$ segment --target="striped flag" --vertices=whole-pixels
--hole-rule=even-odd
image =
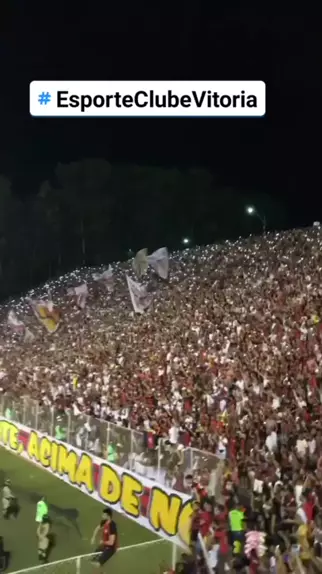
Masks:
[[[146,287],[138,283],[133,280],[127,275],[126,276],[127,282],[132,303],[134,311],[137,313],[143,314],[146,309],[151,305],[152,301],[152,294],[148,293]]]

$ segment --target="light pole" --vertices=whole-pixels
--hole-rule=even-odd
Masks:
[[[266,219],[265,215],[261,215],[254,206],[251,205],[246,207],[246,213],[249,215],[257,217],[261,222],[263,231],[265,234],[266,228]]]

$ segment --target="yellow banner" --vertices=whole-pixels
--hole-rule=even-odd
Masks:
[[[41,467],[73,487],[80,489],[83,493],[111,507],[142,525],[149,530],[187,549],[190,543],[190,531],[193,508],[193,500],[186,495],[173,491],[154,482],[94,456],[21,425],[0,418],[0,445]]]

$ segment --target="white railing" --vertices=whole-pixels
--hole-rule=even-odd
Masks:
[[[38,402],[28,397],[15,398],[8,395],[1,395],[0,400],[0,415],[66,442],[83,450],[104,458],[121,466],[178,490],[183,476],[196,470],[200,471],[205,470],[212,472],[216,469],[218,462],[216,455],[190,447],[185,448],[179,453],[176,448],[171,447],[161,440],[155,448],[148,448],[145,442],[146,433],[108,422],[91,416],[80,414],[76,416],[69,412],[61,411],[54,407],[40,406]],[[63,438],[59,433],[63,428]]]
[[[160,565],[164,564],[169,569],[175,565],[177,557],[177,549],[172,543],[163,539],[157,539],[152,541],[121,547],[111,559],[109,571],[119,574],[129,574],[136,571],[142,574],[159,574],[160,570]],[[97,559],[98,554],[93,553],[69,558],[12,572],[12,574],[93,574],[93,560]]]

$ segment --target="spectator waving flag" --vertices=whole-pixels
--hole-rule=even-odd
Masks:
[[[167,248],[164,247],[157,250],[147,257],[148,262],[153,268],[159,276],[159,277],[163,279],[167,279],[169,270],[169,256]]]
[[[52,334],[56,332],[59,327],[60,323],[60,315],[58,311],[54,306],[52,301],[35,300],[29,299],[29,302],[34,313],[36,317],[39,321],[46,329],[48,333]]]
[[[83,309],[86,307],[86,303],[88,294],[88,288],[86,283],[83,284],[78,286],[77,287],[68,289],[68,294],[71,295],[75,295],[76,297],[76,302],[77,306],[81,309]]]
[[[148,266],[148,255],[147,257],[148,250],[145,248],[138,251],[133,260],[132,265],[133,269],[137,276],[137,277],[141,277],[142,276],[147,272]]]
[[[108,292],[112,293],[114,289],[114,283],[113,270],[111,266],[111,264],[108,269],[101,274],[100,273],[96,273],[92,274],[93,280],[102,283],[105,287]]]
[[[132,303],[134,311],[137,313],[143,314],[145,310],[149,307],[152,301],[152,296],[147,291],[146,287],[138,283],[133,280],[127,275],[126,276],[127,282]]]

